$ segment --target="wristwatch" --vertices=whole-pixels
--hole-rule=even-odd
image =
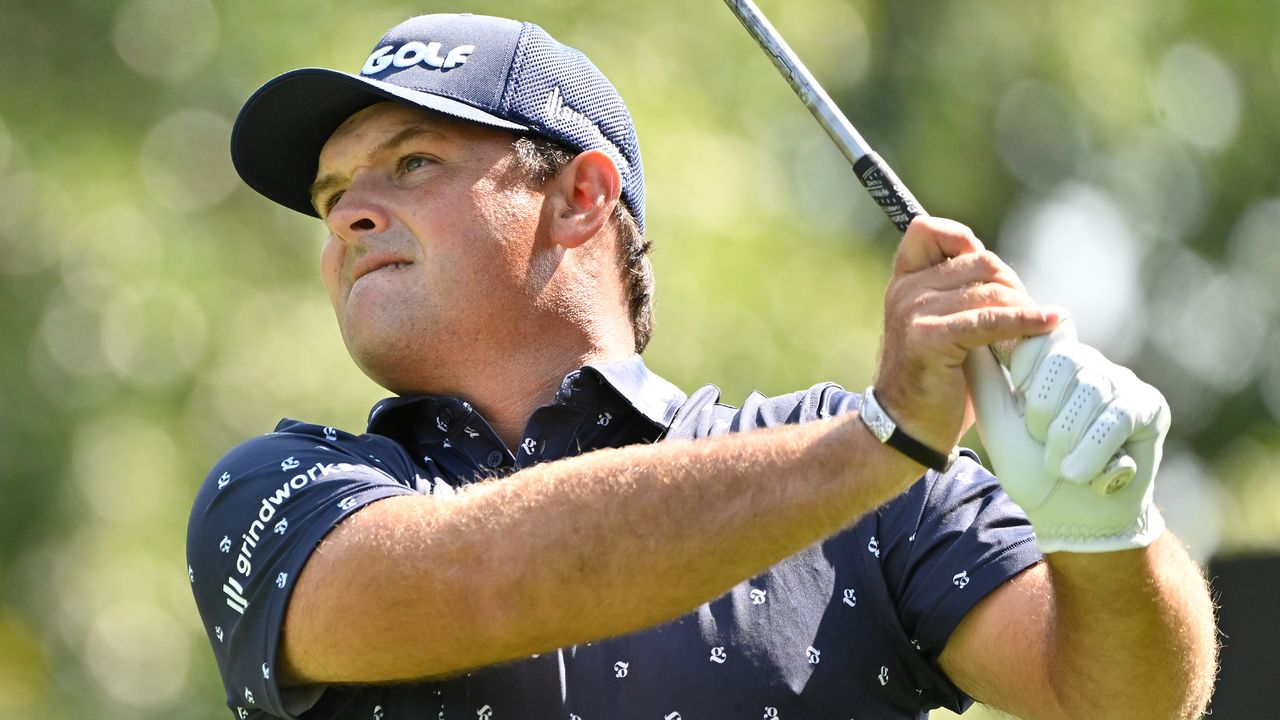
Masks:
[[[878,403],[874,393],[874,386],[868,386],[863,394],[860,415],[864,423],[876,438],[882,443],[892,447],[919,464],[941,473],[946,471],[958,456],[956,447],[946,454],[933,450],[902,431]]]

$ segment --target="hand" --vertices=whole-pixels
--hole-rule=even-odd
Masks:
[[[1008,375],[987,350],[974,351],[966,363],[980,434],[1001,484],[1032,522],[1041,551],[1105,552],[1146,546],[1161,534],[1165,523],[1152,502],[1154,476],[1160,464],[1163,441],[1169,426],[1169,408],[1160,392],[1076,339],[1073,322],[1065,321],[1052,333],[1026,340],[1015,349]],[[1129,484],[1117,489],[1103,478],[1114,455],[1123,448],[1137,467]]]
[[[1016,274],[996,255],[986,250],[970,229],[956,222],[926,216],[915,219],[904,236],[894,260],[894,274],[886,291],[884,330],[879,368],[875,384],[877,398],[902,431],[938,451],[951,449],[964,431],[968,394],[962,367],[969,351],[993,343],[1046,333],[1057,325],[1057,312],[1034,304]]]

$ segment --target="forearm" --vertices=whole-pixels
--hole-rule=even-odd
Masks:
[[[1066,718],[1198,718],[1208,702],[1216,669],[1216,641],[1211,600],[1201,572],[1172,534],[1166,533],[1148,548],[1112,553],[1051,553],[1047,558],[1053,593],[1053,631],[1048,650],[1048,676]]]
[[[437,676],[644,628],[682,614],[804,547],[836,531],[900,492],[924,470],[876,442],[854,414],[828,421],[688,443],[669,443],[594,452],[577,458],[540,465],[501,480],[479,484],[451,498],[402,496],[375,503],[340,525],[318,549],[301,576],[287,615],[283,647],[286,663],[295,681],[372,681]],[[406,609],[413,621],[385,608]]]

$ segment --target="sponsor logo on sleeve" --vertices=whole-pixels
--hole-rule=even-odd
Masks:
[[[270,526],[275,533],[283,535],[288,526],[286,518],[276,517],[282,505],[296,493],[317,480],[338,472],[354,470],[360,467],[347,463],[323,463],[317,462],[305,471],[293,475],[270,494],[261,498],[254,517],[249,524],[247,530],[239,535],[239,547],[227,536],[219,546],[225,552],[235,549],[235,563],[233,572],[222,585],[227,605],[240,614],[244,613],[248,605],[244,588],[254,571],[254,555]],[[282,469],[296,469],[301,465],[295,458],[290,457],[281,463]]]

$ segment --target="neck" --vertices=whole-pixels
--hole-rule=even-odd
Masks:
[[[487,421],[508,447],[514,449],[522,442],[524,431],[531,416],[537,409],[553,402],[564,377],[584,365],[625,359],[631,353],[611,353],[598,351],[574,353],[555,352],[556,348],[544,348],[549,352],[541,354],[526,354],[518,358],[507,358],[502,362],[472,372],[467,379],[466,387],[454,393],[468,400]]]
[[[418,365],[408,382],[380,383],[399,394],[429,394],[452,395],[466,400],[480,413],[509,448],[517,448],[530,417],[537,409],[553,402],[562,380],[568,374],[587,364],[624,360],[633,354],[629,336],[626,342],[603,343],[575,342],[562,338],[557,342],[552,338],[494,349],[490,352],[463,351],[449,357],[434,356],[429,363]]]

